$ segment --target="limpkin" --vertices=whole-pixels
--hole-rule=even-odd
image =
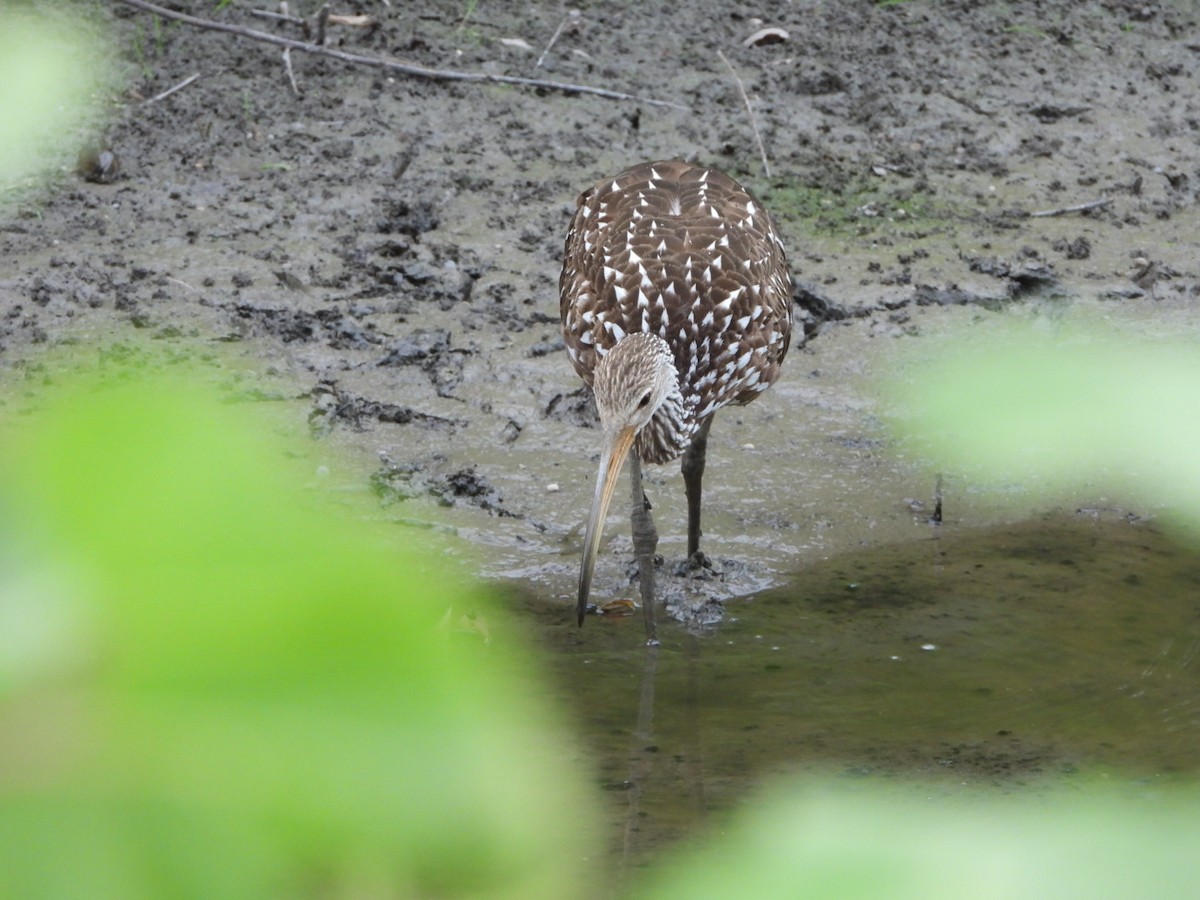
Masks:
[[[701,488],[708,434],[714,413],[725,405],[749,403],[776,380],[791,337],[791,281],[785,254],[768,212],[750,192],[718,170],[676,161],[637,164],[581,193],[566,239],[560,285],[560,311],[566,348],[576,372],[593,391],[603,433],[599,473],[586,527],[578,590],[578,622],[583,625],[601,532],[618,476],[627,456],[630,464],[633,533],[648,644],[657,644],[654,603],[654,558],[658,537],[642,487],[641,462],[661,464],[681,456],[688,507],[688,556],[699,563]]]

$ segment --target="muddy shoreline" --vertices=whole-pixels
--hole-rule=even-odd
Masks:
[[[329,449],[319,477],[335,489],[377,493],[381,518],[442,527],[483,576],[516,580],[551,604],[568,608],[596,452],[590,405],[560,349],[556,289],[561,242],[579,188],[640,158],[693,157],[729,170],[760,194],[776,216],[797,275],[797,305],[811,339],[791,352],[782,381],[758,404],[717,417],[710,446],[705,547],[723,576],[701,584],[669,575],[683,555],[683,491],[675,466],[649,473],[663,543],[665,596],[680,610],[706,608],[778,583],[786,572],[863,545],[923,536],[932,476],[893,452],[873,391],[899,347],[1005,317],[1097,320],[1146,334],[1200,329],[1200,99],[1197,7],[1187,3],[801,3],[752,8],[697,0],[674,5],[670,28],[655,5],[594,5],[569,16],[559,4],[478,4],[466,18],[459,2],[371,8],[375,27],[332,31],[333,45],[358,53],[395,55],[425,65],[586,83],[669,100],[687,110],[544,91],[397,77],[327,59],[294,55],[297,96],[274,48],[169,22],[114,4],[90,6],[119,47],[127,81],[103,102],[113,110],[103,134],[122,166],[107,184],[62,171],[55,190],[5,208],[0,227],[0,365],[19,380],[46,378],[62,349],[93,340],[138,354],[211,354],[218,381],[236,398],[280,406],[279,415]],[[951,480],[950,524],[973,527],[1025,517],[1045,504],[1034,495],[983,499]],[[612,527],[597,571],[598,592],[628,591],[628,530]],[[745,106],[717,50],[728,56],[746,88],[773,172],[764,176]],[[743,46],[764,24],[787,30],[787,41]],[[228,21],[263,28],[238,2],[216,13]],[[141,103],[198,71],[201,78],[159,103]],[[1102,485],[1079,504],[1104,502]]]

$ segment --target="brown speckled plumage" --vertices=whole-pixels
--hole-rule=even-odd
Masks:
[[[784,252],[768,213],[748,191],[717,170],[674,161],[638,164],[582,193],[566,239],[560,285],[560,310],[566,348],[576,372],[593,389],[603,433],[599,473],[585,533],[577,603],[578,623],[583,624],[604,520],[618,475],[628,458],[631,469],[631,514],[648,643],[657,643],[654,607],[654,555],[658,537],[642,489],[640,462],[664,463],[683,454],[683,474],[688,500],[688,554],[693,565],[708,565],[699,550],[701,493],[708,429],[714,413],[729,403],[749,403],[776,380],[789,345],[792,323],[791,281]]]
[[[680,392],[675,404],[660,411],[636,439],[640,455],[646,462],[661,463],[680,455],[700,422],[725,404],[748,402],[775,381],[789,344],[792,323],[790,278],[784,253],[767,210],[747,191],[718,170],[672,161],[639,164],[586,190],[579,198],[566,240],[560,286],[560,309],[566,346],[576,372],[592,388],[598,360],[628,334],[643,332],[662,337],[675,360]]]

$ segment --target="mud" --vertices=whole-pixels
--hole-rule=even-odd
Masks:
[[[579,82],[669,101],[687,109],[514,87],[410,78],[294,53],[295,95],[276,47],[154,19],[116,4],[87,5],[116,41],[128,81],[95,103],[112,114],[102,134],[63,136],[66,162],[48,191],[8,193],[0,228],[0,367],[35,382],[53,376],[53,349],[100,340],[110,361],[123,355],[208,356],[230,398],[267,404],[329,450],[319,474],[333,489],[378,493],[381,519],[438,526],[485,577],[515,580],[567,617],[597,451],[591,407],[560,350],[556,287],[561,241],[579,188],[642,158],[693,157],[726,169],[757,191],[775,214],[793,262],[807,345],[794,347],[781,382],[753,406],[719,415],[710,441],[705,548],[718,573],[704,582],[672,575],[684,552],[682,484],[675,467],[652,471],[648,484],[662,534],[664,592],[679,618],[707,621],[728,600],[780,582],[782,574],[856,547],[925,536],[932,477],[896,454],[880,425],[870,380],[888,376],[895,346],[940,340],[953,326],[1009,316],[1102,319],[1137,332],[1199,330],[1200,30],[1193,2],[873,2],[586,4],[572,16],[558,3],[363,4],[378,24],[368,29],[333,29],[330,42],[354,53],[388,54],[428,66]],[[975,526],[1024,517],[1046,505],[1034,490],[987,498],[948,479],[947,520]],[[598,596],[629,593],[628,535],[613,519],[594,585]],[[240,3],[195,5],[195,12],[297,38],[294,27],[256,18]],[[99,178],[71,172],[78,147],[98,139],[120,160]],[[765,176],[742,97],[717,52],[725,53],[745,85],[772,172]],[[788,40],[745,47],[742,40],[765,25],[786,29]],[[157,103],[142,102],[198,71],[200,79]],[[1066,502],[1105,503],[1102,491]],[[1033,216],[1084,204],[1085,211]]]

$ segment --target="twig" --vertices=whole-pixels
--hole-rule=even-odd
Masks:
[[[198,27],[232,34],[280,46],[356,64],[375,67],[416,77],[440,80],[507,84],[562,92],[568,94],[586,94],[614,100],[633,101],[649,105],[688,110],[686,106],[673,102],[640,96],[618,91],[571,83],[485,73],[435,69],[387,58],[357,54],[279,36],[234,25],[196,17],[171,10],[143,0],[115,0],[121,3],[170,19]]]
[[[739,77],[728,59],[719,48],[717,54],[729,70],[737,86],[747,112],[754,137],[758,147],[764,168],[764,173],[767,178],[771,177],[767,156],[763,142],[757,126],[756,119],[743,83]]]
[[[328,24],[362,28],[371,27],[377,22],[373,17],[366,15],[329,14],[327,18]]]
[[[178,284],[192,291],[196,291],[197,288],[186,282],[170,276],[165,276],[165,280]]]
[[[569,21],[578,18],[578,13],[573,11],[562,19],[549,41],[536,62],[535,68],[541,68],[546,57],[551,49],[557,41]]]
[[[143,102],[142,106],[147,106],[168,97],[177,92],[185,88],[201,77],[201,73],[197,72],[186,78],[180,82],[155,96]]]
[[[283,52],[283,60],[286,73],[295,96],[300,97],[302,93],[298,86],[291,60],[291,48],[285,48]]]
[[[978,104],[966,97],[948,89],[942,89],[937,92],[941,94],[954,102],[979,115],[987,117],[994,117],[996,113],[985,109]]]
[[[1029,213],[1029,217],[1051,217],[1103,208],[1107,207],[1112,203],[1111,199],[1103,198],[1099,199],[1065,207],[1038,211]]]
[[[276,21],[283,21],[288,23],[302,26],[306,24],[305,19],[287,14],[254,9],[248,10],[250,15],[261,17]]]
[[[316,15],[316,35],[313,43],[318,46],[324,47],[326,43],[326,31],[330,16],[329,5],[326,3],[321,6]]]

